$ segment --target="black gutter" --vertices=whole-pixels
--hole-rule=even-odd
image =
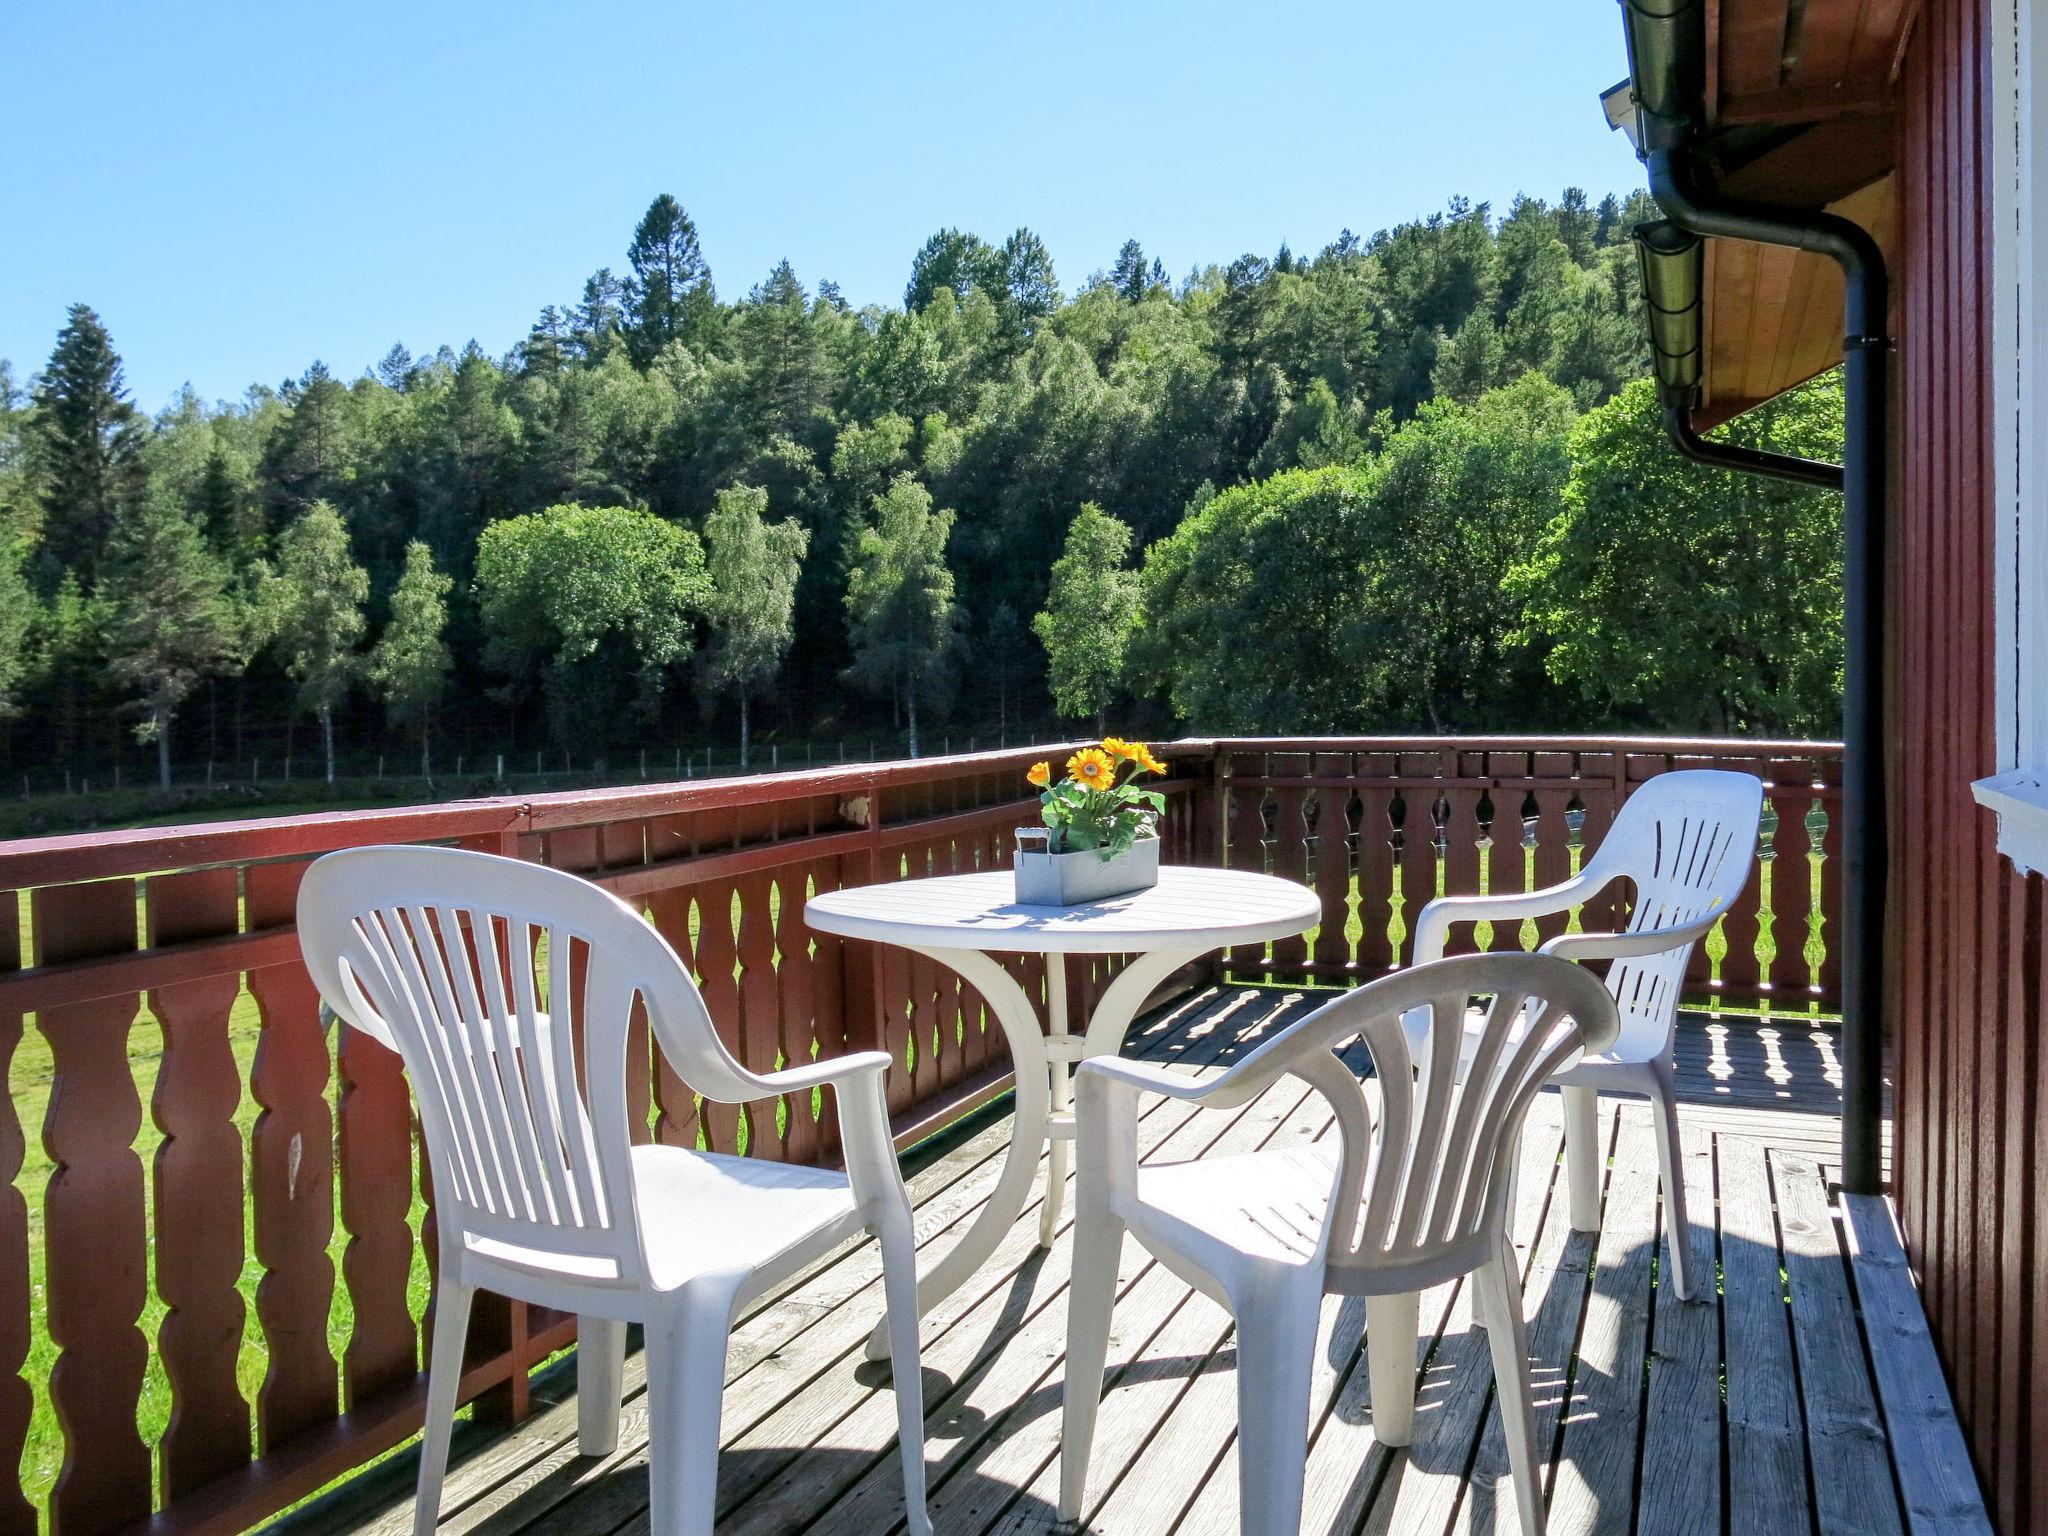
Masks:
[[[1845,277],[1845,442],[1840,484],[1844,493],[1844,636],[1845,640],[1843,830],[1845,881],[1842,1059],[1843,1085],[1843,1187],[1854,1194],[1882,1190],[1881,1137],[1883,1070],[1882,989],[1887,867],[1883,757],[1884,541],[1885,535],[1888,276],[1883,252],[1866,230],[1835,214],[1788,211],[1719,198],[1697,182],[1684,125],[1648,120],[1645,125],[1650,190],[1667,217],[1681,228],[1702,236],[1744,240],[1814,252],[1835,260]]]
[[[1704,242],[1701,236],[1664,219],[1639,225],[1634,229],[1642,291],[1649,318],[1649,337],[1667,434],[1679,455],[1705,466],[1770,477],[1836,491],[1843,489],[1841,465],[1705,439],[1694,425],[1693,413],[1699,398],[1703,365],[1704,321]]]
[[[1679,455],[1706,466],[1778,479],[1835,491],[1844,490],[1845,477],[1843,465],[1756,449],[1737,444],[1710,441],[1702,437],[1693,424],[1691,404],[1666,396],[1663,401],[1664,422],[1668,438]]]

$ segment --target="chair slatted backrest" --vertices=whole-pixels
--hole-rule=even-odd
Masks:
[[[1589,873],[1621,875],[1634,886],[1627,931],[1633,933],[1676,928],[1732,907],[1748,879],[1758,840],[1763,788],[1755,776],[1723,770],[1682,770],[1658,776],[1638,788],[1625,804],[1589,863]],[[1609,990],[1625,1014],[1668,1023],[1672,1019],[1694,945],[1690,941],[1665,952],[1613,961],[1607,976]]]
[[[1620,1026],[1615,1004],[1598,977],[1566,960],[1518,952],[1497,952],[1434,962],[1386,977],[1343,995],[1270,1044],[1301,1064],[1300,1070],[1334,1102],[1345,1144],[1326,1232],[1325,1260],[1331,1271],[1417,1269],[1468,1251],[1490,1221],[1502,1218],[1520,1124],[1536,1091],[1581,1053],[1610,1046]],[[1371,1052],[1381,1103],[1375,1124],[1359,1081],[1335,1053],[1359,1037]],[[1413,1010],[1425,1013],[1430,1024],[1419,1051],[1412,1049],[1402,1018]],[[1468,1046],[1468,1015],[1476,998],[1485,1023]],[[1462,1078],[1457,1068],[1464,1050],[1471,1051]]]
[[[684,1079],[708,1091],[746,1095],[691,978],[667,943],[629,907],[574,875],[512,860],[448,848],[393,847],[349,850],[316,861],[301,886],[298,932],[309,970],[327,1002],[342,1019],[399,1051],[412,1083],[436,1183],[438,1220],[454,1242],[465,1232],[517,1248],[524,1263],[566,1257],[609,1261],[608,1279],[638,1285],[647,1271],[632,1193],[625,1062],[636,1002],[644,1002],[665,1052]]]

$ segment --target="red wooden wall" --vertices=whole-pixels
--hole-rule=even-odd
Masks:
[[[1989,0],[1925,0],[1903,63],[1898,170],[1901,239],[1895,261],[1896,407],[1893,559],[1891,1017],[1895,1054],[1895,1175],[1900,1214],[1942,1354],[1999,1529],[2048,1533],[2048,1255],[2036,1235],[2048,1231],[2048,1164],[2038,1147],[2048,1130],[2048,1051],[2041,1050],[2043,884],[2019,877],[1995,851],[1993,818],[1973,803],[1970,782],[1996,770],[1993,468],[1989,336]]]

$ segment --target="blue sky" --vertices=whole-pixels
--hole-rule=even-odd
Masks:
[[[673,192],[695,218],[722,296],[740,297],[786,255],[807,285],[830,276],[853,302],[899,302],[912,254],[930,231],[952,223],[998,240],[1022,223],[1043,235],[1069,292],[1133,235],[1173,273],[1287,242],[1310,253],[1347,226],[1362,234],[1465,195],[1503,207],[1516,192],[1628,191],[1641,177],[1623,139],[1606,131],[1596,96],[1626,71],[1613,0],[1334,1],[1286,5],[930,4],[872,0],[767,5],[603,3],[202,4],[16,5],[0,23],[0,199],[0,351],[24,377],[45,360],[69,302],[90,302],[111,328],[139,404],[155,410],[186,380],[211,399],[300,373],[315,357],[352,376],[400,340],[417,352],[474,338],[496,355],[520,338],[543,303],[571,301],[597,266],[622,270],[631,228],[656,192]]]

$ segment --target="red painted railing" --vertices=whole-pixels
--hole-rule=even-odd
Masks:
[[[421,1409],[419,1296],[433,1222],[406,1090],[395,1057],[358,1037],[325,1035],[291,928],[297,881],[311,857],[362,843],[444,840],[582,871],[644,909],[693,965],[728,1044],[754,1067],[876,1045],[892,1052],[891,1105],[906,1144],[1002,1091],[1009,1081],[1002,1041],[972,990],[923,959],[812,935],[801,920],[807,894],[844,885],[1007,864],[1012,829],[1037,815],[1020,775],[1041,749],[808,773],[0,844],[0,1060],[12,1090],[0,1109],[0,1465],[0,1536],[47,1527],[58,1536],[241,1531],[414,1433]],[[1802,947],[1812,917],[1835,909],[1804,840],[1834,796],[1836,749],[1798,744],[1361,740],[1186,742],[1172,747],[1167,859],[1270,869],[1314,885],[1329,916],[1311,936],[1229,956],[1236,977],[1342,985],[1396,963],[1400,917],[1437,889],[1555,878],[1575,858],[1575,823],[1593,840],[1631,786],[1667,768],[1712,760],[1764,774],[1778,815],[1767,908],[1759,881],[1727,923],[1727,953],[1696,975],[1702,990],[1809,1006],[1833,998],[1832,970],[1806,968]],[[700,1104],[642,1048],[630,1092],[647,1136],[800,1161],[832,1156],[831,1129],[806,1099],[739,1110]],[[479,1305],[464,1390],[490,1418],[525,1414],[528,1368],[572,1339],[573,1320],[514,1304]],[[1079,1009],[1114,966],[1069,967]]]

